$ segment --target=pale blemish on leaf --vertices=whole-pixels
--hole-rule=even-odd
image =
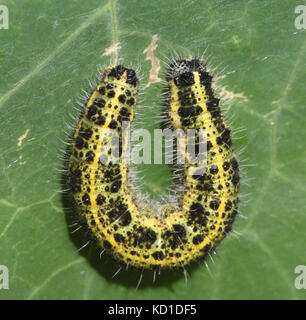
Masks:
[[[232,37],[234,44],[239,45],[240,41],[239,37],[237,35],[233,35]]]
[[[242,93],[236,93],[232,91],[227,90],[226,87],[221,87],[220,90],[220,95],[226,100],[231,100],[235,98],[239,98],[244,100],[246,103],[248,100],[248,98]]]
[[[19,165],[23,165],[26,164],[26,161],[22,161],[23,157],[23,155],[20,155],[19,158]]]
[[[118,43],[115,43],[110,46],[107,48],[105,50],[102,56],[107,56],[112,54],[113,53],[117,54],[118,52],[121,48],[119,41]]]
[[[18,139],[18,141],[17,146],[20,147],[21,147],[23,141],[27,136],[29,132],[29,129],[28,129],[24,132],[25,133],[21,135]]]
[[[152,40],[150,44],[143,52],[146,56],[146,60],[150,60],[152,64],[149,76],[149,79],[147,84],[146,87],[148,87],[153,83],[160,82],[161,80],[158,75],[160,68],[160,59],[157,58],[154,53],[158,46],[157,44],[158,36],[158,35],[156,34],[152,36]]]

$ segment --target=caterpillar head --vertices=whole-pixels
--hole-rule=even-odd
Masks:
[[[103,76],[106,77],[111,77],[116,79],[120,82],[124,83],[129,84],[137,88],[139,83],[139,81],[136,75],[136,72],[132,69],[125,68],[123,65],[118,65],[116,66],[112,66],[108,68],[103,72]]]
[[[183,74],[187,72],[191,72],[195,71],[200,72],[205,72],[206,68],[203,62],[197,59],[187,60],[189,59],[180,59],[182,60],[177,60],[172,63],[168,71],[167,76],[171,78],[174,78]]]
[[[196,72],[199,74],[202,84],[208,83],[211,81],[211,77],[206,70],[206,67],[204,63],[198,59],[192,59],[190,60],[186,59],[181,60],[176,60],[171,64],[167,73],[167,79],[168,81],[173,79],[175,83],[178,87],[185,87],[194,84],[194,73]]]

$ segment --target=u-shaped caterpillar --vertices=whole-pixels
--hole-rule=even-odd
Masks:
[[[184,132],[193,128],[198,136],[204,132],[207,148],[207,164],[205,172],[200,175],[194,174],[189,170],[192,165],[187,159],[184,165],[184,191],[180,196],[180,208],[166,207],[164,216],[158,216],[148,204],[140,211],[134,192],[128,185],[128,166],[123,160],[122,156],[126,148],[122,134],[123,121],[133,122],[139,82],[134,70],[125,68],[121,65],[108,67],[103,72],[101,81],[95,89],[86,103],[74,135],[69,163],[68,181],[79,210],[78,215],[80,223],[102,247],[113,255],[115,259],[135,267],[153,269],[182,267],[197,259],[205,257],[226,235],[230,230],[237,213],[239,185],[239,169],[235,154],[232,148],[231,133],[224,121],[219,104],[211,86],[212,78],[208,73],[204,64],[199,60],[177,60],[170,67],[167,74],[169,93],[168,113],[173,129],[181,128]],[[113,163],[108,148],[111,138],[106,129],[110,129],[117,133],[119,138],[118,163]]]

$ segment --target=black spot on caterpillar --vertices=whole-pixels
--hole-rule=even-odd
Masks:
[[[157,215],[148,204],[140,210],[133,190],[129,188],[128,177],[129,166],[121,159],[126,146],[122,144],[118,151],[118,162],[113,162],[106,147],[111,142],[106,129],[113,129],[118,135],[122,143],[122,121],[133,122],[139,82],[135,72],[120,65],[107,67],[102,74],[102,79],[91,95],[86,103],[74,135],[69,163],[68,182],[78,208],[79,223],[89,231],[93,239],[116,259],[126,264],[143,269],[154,269],[183,267],[193,261],[204,257],[214,249],[230,230],[237,214],[239,185],[239,167],[232,146],[231,133],[224,121],[219,104],[219,99],[215,97],[211,84],[212,76],[208,73],[204,64],[199,60],[176,60],[170,67],[167,73],[169,99],[167,109],[171,124],[174,129],[180,128],[185,131],[193,128],[199,136],[204,128],[207,145],[207,166],[205,172],[200,175],[194,174],[189,170],[192,165],[187,160],[184,165],[184,191],[179,197],[180,208],[165,206],[163,216]]]

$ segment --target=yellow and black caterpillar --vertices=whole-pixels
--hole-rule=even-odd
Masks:
[[[200,175],[192,174],[190,170],[192,164],[187,160],[184,164],[184,190],[179,196],[179,207],[165,206],[164,215],[160,216],[148,204],[140,206],[137,202],[134,189],[129,188],[129,167],[123,160],[123,154],[126,148],[123,142],[122,125],[124,121],[133,122],[139,82],[135,72],[120,65],[107,67],[102,74],[102,79],[87,101],[73,137],[71,154],[68,166],[68,182],[78,207],[79,223],[99,245],[113,255],[115,259],[133,267],[152,269],[183,267],[196,259],[204,258],[229,232],[237,214],[239,185],[239,167],[232,146],[231,133],[224,121],[219,104],[211,86],[212,78],[207,71],[205,65],[199,60],[179,60],[172,63],[166,75],[169,87],[167,112],[173,128],[189,129],[204,129],[207,146],[207,166],[205,172]],[[112,138],[107,129],[115,130],[120,140],[117,163],[111,160],[109,146]]]

